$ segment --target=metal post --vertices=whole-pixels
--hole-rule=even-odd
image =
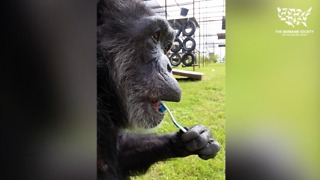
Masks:
[[[196,20],[195,17],[195,1],[193,0],[193,16],[194,20]],[[195,65],[197,65],[197,62],[194,62],[193,67],[193,71],[195,71]],[[195,34],[193,36],[195,39]],[[194,51],[195,53],[195,50]],[[195,55],[195,57],[196,57],[196,56]]]
[[[200,69],[201,63],[201,40],[200,39],[201,35],[200,31],[201,31],[200,23],[199,26],[199,53],[198,64]],[[199,1],[198,4],[198,8],[199,20],[199,24],[201,20],[200,13],[200,9],[201,1]]]
[[[167,0],[165,0],[165,17],[167,21]]]

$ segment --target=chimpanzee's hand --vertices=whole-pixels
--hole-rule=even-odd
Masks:
[[[203,125],[196,125],[190,128],[189,128],[187,132],[186,132],[181,135],[181,139],[188,151],[194,152],[196,154],[202,159],[206,160],[215,157],[217,152],[220,150],[220,146],[218,142],[214,140],[210,131]]]

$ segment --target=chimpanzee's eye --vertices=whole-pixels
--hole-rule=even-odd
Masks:
[[[152,38],[155,42],[155,43],[159,42],[160,38],[160,31],[159,30],[157,31],[154,33],[153,32]]]
[[[171,49],[172,45],[172,43],[170,42],[167,44],[166,45],[164,48],[164,51],[167,52]]]

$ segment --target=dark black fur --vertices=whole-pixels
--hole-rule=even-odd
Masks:
[[[97,98],[98,154],[97,166],[99,179],[129,179],[129,176],[145,173],[153,163],[170,158],[186,156],[196,154],[203,159],[213,158],[219,150],[219,144],[213,140],[211,133],[202,124],[190,128],[186,134],[181,132],[162,135],[140,134],[125,132],[124,130],[130,128],[152,128],[159,124],[164,115],[155,111],[150,102],[152,100],[179,101],[181,92],[179,87],[171,72],[171,67],[167,58],[164,54],[171,45],[174,37],[173,31],[164,19],[155,17],[153,13],[142,4],[133,0],[106,0],[98,2],[97,55]],[[155,42],[154,33],[159,33],[159,40]]]

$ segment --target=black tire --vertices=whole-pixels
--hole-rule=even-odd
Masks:
[[[195,40],[191,37],[188,37],[184,39],[183,42],[183,46],[184,50],[186,50],[188,52],[193,51],[195,49],[196,45],[196,44]],[[187,42],[190,41],[192,42],[192,46],[188,48],[187,46]]]
[[[195,57],[192,53],[188,52],[189,53],[185,53],[182,57],[181,60],[183,64],[183,65],[188,66],[189,66],[193,65],[195,61]],[[189,58],[190,57],[192,58]]]
[[[182,31],[184,36],[190,37],[191,36],[195,33],[196,27],[195,23],[193,21],[189,20],[187,20],[183,26]],[[189,26],[191,27],[191,31],[189,32],[187,32],[187,30]]]
[[[182,31],[182,27],[179,23],[175,22],[176,23],[172,23],[171,26],[175,31],[176,32],[176,36],[174,37],[179,37]]]
[[[171,49],[171,51],[175,53],[180,51],[182,49],[183,45],[182,41],[178,38],[177,37],[174,41],[173,45]],[[178,46],[175,46],[175,42],[178,42]]]
[[[172,66],[179,66],[181,62],[181,56],[177,53],[173,53],[170,57],[169,59]]]

